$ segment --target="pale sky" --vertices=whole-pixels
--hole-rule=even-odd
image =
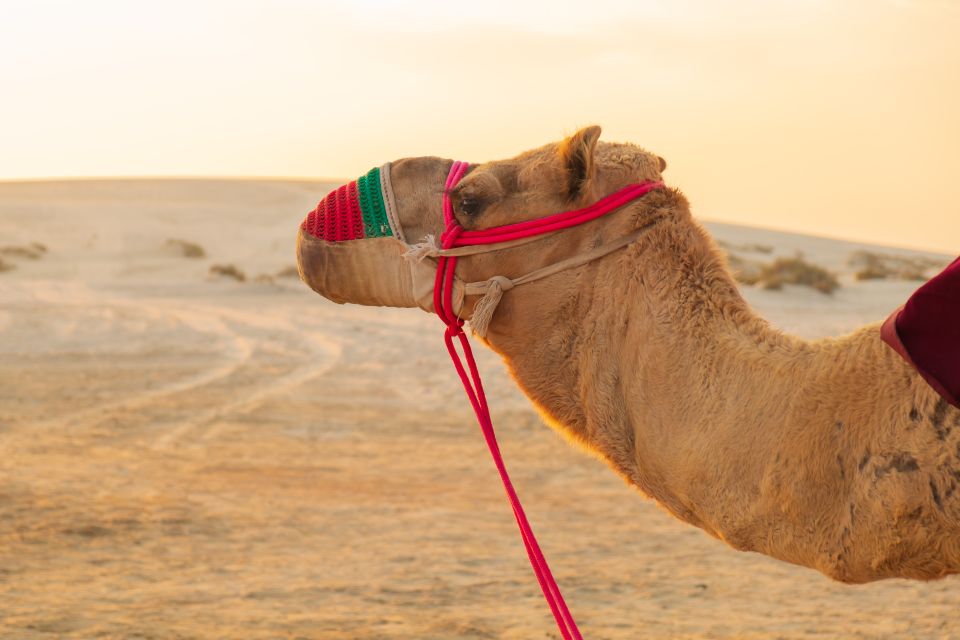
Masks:
[[[667,182],[682,188],[701,217],[960,254],[960,0],[796,0],[792,2],[749,0],[590,0],[538,2],[487,0],[480,2],[369,0],[326,2],[203,0],[161,2],[0,0],[0,179],[111,176],[282,176],[350,179],[391,158],[430,154],[477,161],[506,157],[595,123],[603,126],[605,139],[635,142],[668,159]]]

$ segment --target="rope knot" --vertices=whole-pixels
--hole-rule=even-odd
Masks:
[[[470,322],[474,332],[482,338],[486,336],[490,323],[504,291],[508,291],[515,286],[513,281],[507,277],[498,275],[492,277],[486,281],[486,289],[482,297],[475,306]]]
[[[422,262],[424,258],[431,257],[435,257],[439,256],[440,248],[434,235],[427,235],[421,242],[411,246],[403,255],[404,258],[415,262]]]
[[[464,334],[463,328],[463,322],[464,321],[460,320],[454,323],[446,325],[445,336],[446,338],[451,339],[459,335]]]
[[[513,281],[511,279],[504,276],[498,275],[491,277],[488,281],[492,287],[495,284],[499,286],[502,292],[509,291],[515,286]]]

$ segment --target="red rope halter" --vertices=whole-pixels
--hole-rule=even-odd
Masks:
[[[512,507],[531,565],[564,640],[582,640],[582,636],[543,555],[506,469],[496,438],[480,375],[467,337],[463,329],[464,321],[455,314],[453,300],[453,287],[457,256],[439,256],[434,291],[434,309],[446,326],[444,337],[446,346],[472,406]],[[474,245],[496,243],[535,236],[575,226],[607,214],[655,189],[663,187],[663,182],[648,182],[633,184],[605,197],[586,208],[554,214],[533,220],[476,231],[466,231],[455,219],[449,193],[463,177],[469,167],[468,163],[455,161],[446,179],[442,201],[445,230],[441,236],[441,247],[445,249]],[[459,340],[466,362],[465,366],[456,349],[454,338]]]

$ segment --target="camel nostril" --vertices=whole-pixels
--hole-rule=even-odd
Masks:
[[[331,192],[321,200],[315,209],[308,214],[300,227],[306,232],[313,236],[328,242],[338,242],[394,235],[388,220],[381,185],[380,168],[375,168],[356,180],[340,187]]]

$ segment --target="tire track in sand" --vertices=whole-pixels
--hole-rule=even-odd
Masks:
[[[214,439],[222,429],[213,423],[225,417],[242,415],[253,411],[269,398],[289,391],[331,370],[340,360],[342,352],[340,341],[327,338],[324,334],[295,326],[282,314],[252,314],[222,307],[205,307],[203,313],[216,315],[235,324],[266,333],[266,337],[247,337],[255,343],[259,340],[261,344],[274,341],[279,336],[299,346],[307,345],[308,349],[304,364],[295,366],[291,371],[274,378],[258,376],[254,388],[237,400],[217,404],[199,412],[194,412],[172,429],[166,430],[151,442],[150,449],[161,450],[170,448],[185,440]],[[253,365],[253,357],[243,364]]]
[[[202,316],[198,314],[167,310],[160,313],[156,307],[145,309],[143,305],[120,299],[98,300],[101,309],[117,309],[132,310],[152,320],[177,320],[188,326],[197,333],[221,339],[226,343],[219,353],[220,362],[196,373],[157,387],[140,392],[135,395],[104,402],[53,418],[29,424],[28,431],[45,430],[56,428],[68,429],[73,433],[85,426],[92,426],[107,419],[119,412],[139,409],[158,399],[207,385],[228,377],[250,360],[254,347],[249,339],[232,330],[218,318],[212,315]]]
[[[157,436],[149,435],[145,445],[154,450],[166,449],[185,439],[216,437],[216,433],[207,433],[203,428],[228,415],[241,415],[253,410],[268,398],[294,388],[328,371],[340,359],[340,344],[318,332],[296,327],[280,314],[247,313],[221,306],[191,304],[189,308],[184,308],[182,301],[156,300],[135,301],[100,295],[96,301],[97,308],[105,310],[120,310],[151,323],[175,322],[189,329],[193,335],[208,336],[219,348],[211,366],[160,386],[39,421],[29,421],[3,435],[5,447],[28,446],[36,440],[38,430],[59,430],[73,441],[86,438],[107,439],[115,442],[141,438],[159,428],[151,418],[192,397],[194,401],[219,385],[224,385],[252,369],[252,380],[238,386],[242,397],[178,416],[173,428],[165,429]],[[303,350],[303,355],[282,375],[271,377],[257,373],[256,354],[271,343],[283,343],[290,350]],[[111,428],[106,435],[100,427],[110,421],[124,425],[122,432]],[[169,426],[171,420],[160,421]]]

